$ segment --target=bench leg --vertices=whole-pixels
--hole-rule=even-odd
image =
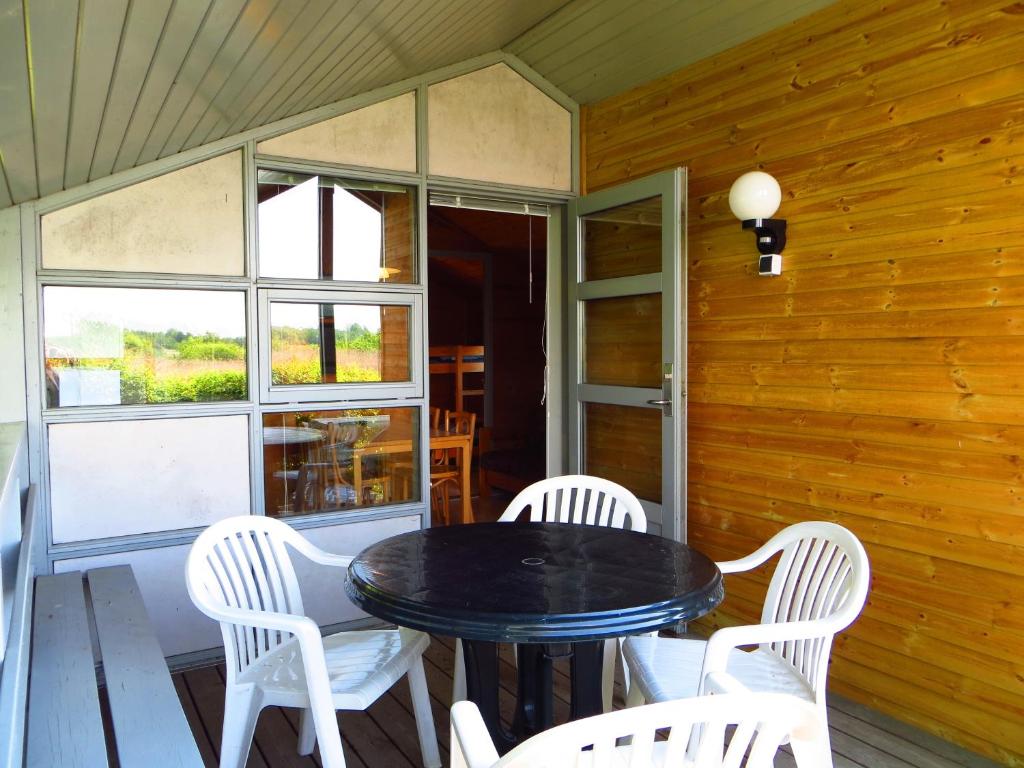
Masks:
[[[254,686],[233,688],[226,694],[220,761],[220,768],[244,768],[251,745],[258,716],[262,706],[262,693]]]

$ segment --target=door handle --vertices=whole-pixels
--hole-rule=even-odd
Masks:
[[[672,402],[668,399],[650,399],[645,402],[650,405],[654,405],[663,406]]]

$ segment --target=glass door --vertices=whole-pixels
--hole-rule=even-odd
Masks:
[[[685,409],[683,404],[685,371],[684,342],[685,218],[685,169],[676,169],[579,198],[570,206],[570,384],[569,403],[571,471],[603,477],[631,489],[642,501],[649,520],[649,531],[685,541]]]

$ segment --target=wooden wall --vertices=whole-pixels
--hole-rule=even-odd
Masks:
[[[830,688],[1011,765],[1024,765],[1024,420],[1024,144],[1024,3],[956,0],[841,1],[820,12],[730,51],[583,110],[584,182],[590,191],[680,165],[690,168],[688,245],[689,361],[689,540],[719,559],[748,552],[783,525],[806,519],[836,520],[863,538],[873,563],[870,603],[857,623],[836,641]],[[727,189],[740,172],[764,168],[780,180],[789,235],[780,278],[757,277],[753,237],[728,212]],[[764,586],[760,580],[729,577],[727,603],[711,620],[718,625],[755,619]]]

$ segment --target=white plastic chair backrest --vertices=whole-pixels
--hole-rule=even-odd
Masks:
[[[787,661],[810,682],[816,696],[824,690],[828,656],[833,635],[851,624],[862,610],[868,591],[870,572],[868,557],[858,538],[844,527],[829,522],[811,521],[796,524],[783,529],[754,553],[742,559],[718,564],[724,574],[755,567],[781,551],[782,555],[770,582],[762,614],[762,624],[793,622],[813,622],[801,639],[792,639],[763,645]]]
[[[286,544],[301,552],[308,548],[308,544],[300,534],[279,520],[260,516],[240,516],[219,521],[205,530],[192,545],[186,564],[186,583],[191,600],[205,614],[221,622],[229,682],[261,657],[291,639],[289,634],[238,623],[237,618],[225,616],[223,609],[238,609],[256,613],[267,612],[305,615],[297,579]]]
[[[474,704],[464,700],[452,706],[452,768],[487,766],[494,768],[556,768],[624,766],[631,768],[680,768],[687,765],[696,768],[770,768],[779,745],[789,739],[799,768],[812,768],[822,765],[820,758],[827,746],[823,739],[823,724],[817,711],[808,703],[790,695],[746,692],[679,699],[620,710],[566,723],[536,735],[493,762],[487,762],[487,733]],[[614,760],[618,740],[629,738],[628,762]],[[664,744],[656,741],[658,729],[670,729]],[[736,726],[727,747],[723,748],[727,726]],[[689,746],[692,734],[696,735],[693,745]]]
[[[533,522],[559,522],[625,528],[628,520],[630,530],[646,533],[647,521],[641,503],[633,493],[619,484],[604,479],[586,475],[564,475],[537,481],[520,492],[510,503],[498,522],[509,522],[518,519],[526,508],[530,507],[529,520]]]

